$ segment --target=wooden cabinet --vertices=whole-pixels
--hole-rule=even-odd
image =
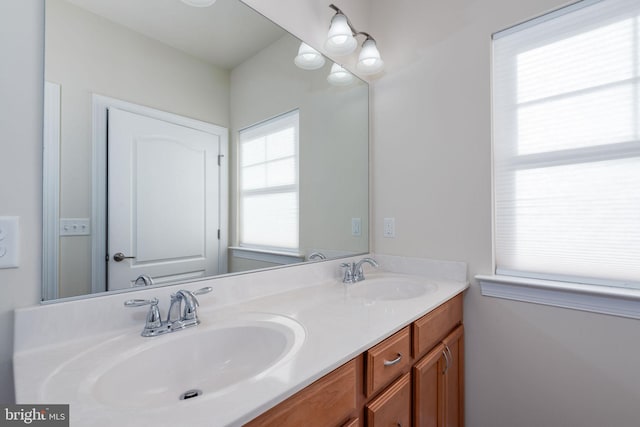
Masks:
[[[463,390],[464,372],[464,354],[463,350],[464,342],[463,337],[465,333],[461,324],[440,343],[414,365],[412,371],[414,380],[413,387],[413,406],[414,426],[419,427],[460,427],[464,426],[463,404],[464,400]]]
[[[445,338],[449,332],[453,330],[457,325],[462,323],[462,294],[460,294],[450,300],[414,322],[412,325],[413,331],[413,354],[414,358],[418,359],[425,354]]]
[[[397,427],[409,427],[411,420],[411,388],[410,373],[406,373],[372,401],[366,405],[366,419],[367,427],[386,427],[390,426]]]
[[[250,422],[245,426],[301,427],[398,427],[463,427],[464,377],[464,332],[462,324],[462,294],[450,300],[296,394]]]
[[[309,386],[247,424],[250,427],[264,426],[279,427],[317,427],[340,426],[356,411],[357,397],[356,389],[358,373],[357,367],[362,365],[354,359],[318,380]]]
[[[365,393],[368,398],[380,390],[403,373],[411,362],[410,350],[411,342],[410,328],[406,327],[400,331],[370,349],[366,353],[366,379],[365,383],[366,387]]]
[[[350,420],[341,427],[362,427],[362,425],[359,418],[355,418],[357,419],[352,419]]]

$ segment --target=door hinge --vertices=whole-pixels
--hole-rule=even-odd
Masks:
[[[220,240],[221,236],[221,230],[219,229],[218,228],[217,233],[218,240]]]
[[[221,166],[221,158],[225,156],[222,154],[220,154],[217,156],[218,160],[218,166]]]

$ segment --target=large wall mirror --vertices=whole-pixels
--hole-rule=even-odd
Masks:
[[[45,49],[43,301],[181,282],[208,277],[366,253],[368,249],[368,84],[348,73],[337,79],[327,79],[334,64],[327,58],[316,70],[303,69],[293,64],[302,42],[238,0],[218,0],[208,7],[194,7],[186,0],[45,0]]]

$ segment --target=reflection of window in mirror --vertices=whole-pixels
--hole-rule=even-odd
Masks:
[[[284,251],[297,251],[299,246],[298,167],[299,111],[295,110],[249,127],[239,131],[239,222],[239,246],[250,248]]]

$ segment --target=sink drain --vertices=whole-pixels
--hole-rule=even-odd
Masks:
[[[199,396],[203,394],[202,390],[197,389],[193,389],[187,391],[180,395],[180,400],[186,400],[194,398]]]

